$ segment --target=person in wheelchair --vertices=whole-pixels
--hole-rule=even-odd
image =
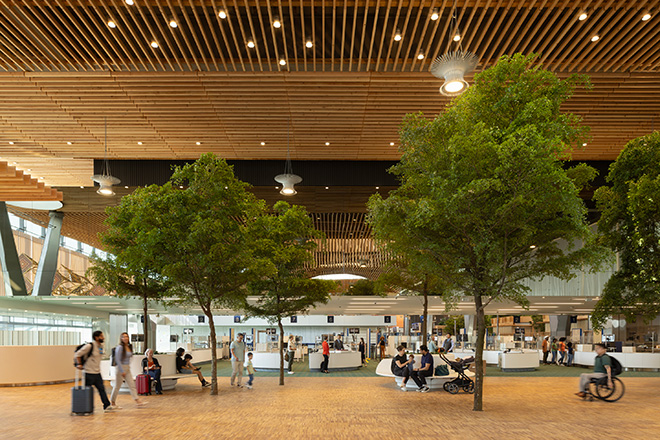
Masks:
[[[604,377],[608,377],[607,386],[612,389],[612,362],[610,356],[606,355],[607,350],[605,345],[601,343],[597,343],[595,346],[595,350],[597,355],[594,362],[594,373],[584,373],[580,375],[579,392],[575,394],[579,397],[584,398],[587,394],[589,384],[592,379],[599,379]]]

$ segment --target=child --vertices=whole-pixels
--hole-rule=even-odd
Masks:
[[[249,379],[246,385],[247,389],[252,389],[252,384],[254,377],[255,370],[252,363],[253,354],[254,353],[250,352],[247,355],[247,360],[246,367]]]
[[[415,362],[413,353],[412,355],[411,353],[409,356],[409,362],[407,367],[408,367],[410,373],[412,373],[414,368],[413,366]]]

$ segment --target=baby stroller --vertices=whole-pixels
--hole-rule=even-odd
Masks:
[[[454,361],[449,360],[443,352],[440,352],[439,355],[444,362],[451,367],[451,369],[458,373],[458,377],[450,381],[444,383],[443,388],[446,391],[452,394],[457,394],[461,388],[466,393],[474,394],[474,383],[472,379],[465,374],[465,370],[467,370],[472,362],[474,362],[474,357],[465,358]]]

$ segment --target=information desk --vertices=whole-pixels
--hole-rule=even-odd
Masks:
[[[537,350],[522,351],[524,352],[518,351],[504,352],[499,354],[499,360],[498,364],[502,371],[532,371],[539,367],[539,354]]]
[[[608,356],[615,357],[622,365],[624,370],[635,369],[648,369],[656,371],[660,371],[660,353],[628,353],[608,352]],[[578,365],[592,367],[594,364],[594,360],[597,354],[593,351],[576,351],[574,359],[574,363]]]
[[[253,356],[252,363],[255,370],[260,371],[275,370],[279,370],[280,366],[280,352],[253,352]],[[284,368],[287,369],[288,367],[288,362],[284,361]]]
[[[362,363],[361,358],[361,353],[358,351],[341,351],[331,350],[329,356],[328,371],[338,371],[355,370],[361,367]],[[309,362],[309,367],[310,371],[320,371],[320,366],[323,360],[323,356],[321,352],[316,352],[308,354]]]

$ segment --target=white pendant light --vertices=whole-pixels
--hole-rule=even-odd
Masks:
[[[115,193],[111,186],[121,183],[120,179],[113,177],[110,173],[109,162],[107,158],[107,117],[105,120],[105,145],[104,158],[102,170],[101,174],[92,175],[91,179],[99,184],[99,188],[97,191],[98,194],[106,196],[110,196],[115,195]]]
[[[287,196],[291,196],[296,194],[297,192],[293,186],[302,182],[302,178],[299,176],[293,173],[292,168],[290,157],[289,129],[288,126],[287,131],[287,154],[284,173],[279,175],[275,176],[274,180],[282,185],[282,189],[280,190],[280,194]]]
[[[461,49],[461,34],[455,11],[451,19],[455,32],[449,34],[448,49],[447,53],[435,59],[430,67],[430,71],[435,77],[444,79],[444,83],[439,89],[441,94],[452,97],[460,95],[469,85],[463,77],[477,66],[479,59],[475,54]],[[459,44],[455,51],[449,51],[452,45],[452,41]],[[456,0],[454,0],[454,5],[453,10],[456,11]],[[450,35],[454,35],[453,40]]]
[[[458,51],[454,51],[443,55],[437,58],[432,64],[430,70],[435,77],[442,78],[446,80],[440,88],[440,93],[446,96],[456,96],[462,93],[469,85],[464,78],[465,74],[470,72],[478,65],[478,57],[470,52]]]

